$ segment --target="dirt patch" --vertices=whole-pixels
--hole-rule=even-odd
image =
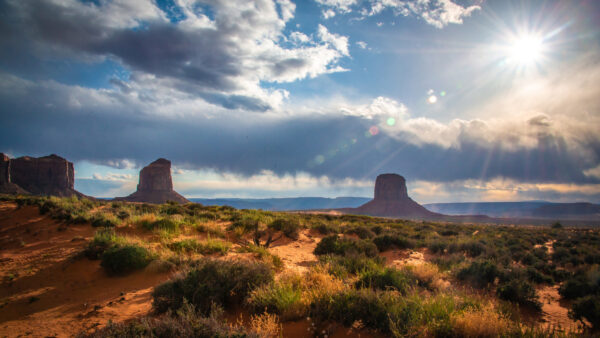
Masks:
[[[546,286],[538,289],[537,292],[540,297],[540,301],[542,304],[542,315],[541,317],[542,325],[546,327],[559,327],[565,330],[577,332],[580,331],[579,324],[568,317],[568,308],[569,304],[563,300],[562,301],[558,291],[559,285],[553,286]]]
[[[74,335],[81,331],[103,326],[110,320],[120,321],[146,314],[150,309],[152,287],[167,279],[170,274],[141,271],[122,277],[110,277],[101,269],[99,261],[91,261],[78,255],[92,236],[96,229],[88,225],[66,225],[39,214],[37,208],[28,206],[20,208],[10,203],[0,203],[0,221],[2,225],[0,232],[0,274],[2,278],[0,288],[0,336],[10,336],[29,335],[35,337],[57,336],[61,337]]]
[[[272,253],[280,257],[284,264],[285,270],[289,269],[301,273],[308,271],[308,267],[309,267],[319,261],[313,252],[321,238],[314,235],[314,233],[308,230],[304,230],[299,233],[299,239],[295,241],[284,238],[274,242],[269,250]]]

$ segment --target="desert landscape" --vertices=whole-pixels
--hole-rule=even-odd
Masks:
[[[0,337],[185,338],[365,337],[482,338],[600,337],[600,0],[0,0]]]
[[[29,179],[29,188],[64,193],[71,197],[51,197],[3,194],[0,201],[0,336],[82,336],[96,337],[145,336],[370,337],[398,336],[519,337],[593,335],[599,324],[596,309],[600,255],[600,232],[597,228],[552,226],[508,226],[467,223],[463,217],[455,217],[455,223],[448,222],[449,216],[430,212],[408,197],[405,179],[393,173],[377,177],[373,200],[356,209],[274,212],[190,203],[173,190],[170,161],[161,158],[141,170],[137,193],[110,201],[89,198],[72,189],[73,181],[61,180],[60,170],[42,180]],[[62,163],[68,177],[73,165],[55,155],[41,160]],[[4,162],[4,174],[25,170],[11,167],[11,158]],[[3,186],[24,191],[5,174]],[[380,217],[353,215],[362,212],[380,213]],[[26,176],[37,177],[32,165]]]

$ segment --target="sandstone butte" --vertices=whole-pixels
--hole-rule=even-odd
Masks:
[[[359,207],[355,208],[340,209],[340,211],[351,214],[357,214],[382,217],[433,219],[445,216],[428,210],[410,198],[407,193],[406,180],[402,176],[395,174],[381,174],[376,179],[374,194],[374,199]]]
[[[159,158],[141,170],[139,177],[139,183],[137,187],[137,191],[126,197],[115,198],[115,200],[134,202],[141,202],[161,204],[170,201],[181,203],[190,203],[187,199],[173,190],[171,171],[171,162],[163,158]]]
[[[65,197],[74,196],[87,197],[74,189],[74,168],[72,163],[61,157],[54,154],[48,156],[36,158],[27,156],[12,159],[0,152],[0,193],[47,195]]]

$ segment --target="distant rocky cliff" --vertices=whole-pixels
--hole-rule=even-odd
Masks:
[[[137,187],[137,191],[126,197],[115,198],[115,200],[120,200],[133,202],[162,203],[169,201],[180,203],[188,203],[189,201],[184,197],[173,190],[171,171],[171,162],[165,159],[160,158],[142,169],[140,173],[139,183]]]
[[[346,213],[385,217],[404,218],[416,218],[429,219],[441,217],[443,215],[431,212],[411,199],[407,193],[406,181],[402,176],[395,174],[382,174],[377,177],[375,185],[374,199],[357,208],[339,209]]]
[[[14,159],[11,159],[4,154],[0,153],[0,193],[29,193],[38,195],[69,196],[78,196],[82,197],[85,196],[74,189],[74,170],[73,163],[59,156],[53,154],[48,156],[37,158],[26,156]]]

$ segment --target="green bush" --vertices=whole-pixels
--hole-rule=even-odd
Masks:
[[[141,269],[147,266],[153,258],[149,251],[145,248],[137,245],[128,244],[123,246],[114,246],[105,251],[102,255],[102,259],[101,266],[105,268],[109,274],[123,274],[131,272],[135,270]]]
[[[91,219],[90,221],[92,226],[95,227],[114,227],[118,224],[115,218],[102,214],[95,214]]]
[[[270,228],[277,231],[282,231],[285,236],[292,239],[297,240],[299,237],[299,232],[300,226],[299,222],[295,219],[289,219],[279,218],[270,223],[268,226]]]
[[[590,295],[596,292],[596,287],[590,283],[586,275],[584,274],[580,274],[569,279],[562,284],[559,289],[559,293],[563,298],[568,299],[574,299]]]
[[[143,228],[147,230],[162,230],[171,233],[179,231],[179,223],[173,220],[166,218],[162,218],[164,219],[160,219],[153,222],[144,222],[142,225]]]
[[[583,297],[578,299],[573,303],[572,308],[569,312],[570,317],[576,320],[581,320],[585,319],[590,322],[595,329],[600,328],[600,296],[595,295],[593,296],[589,296]]]
[[[226,254],[229,250],[232,245],[228,242],[208,238],[206,241],[200,242],[194,239],[186,239],[168,244],[168,248],[176,252],[194,252],[208,255],[218,253],[222,255]]]
[[[499,298],[505,300],[534,308],[534,309],[539,310],[541,309],[541,304],[538,300],[538,297],[533,286],[529,282],[522,280],[514,279],[506,283],[499,285],[496,291]]]
[[[381,235],[373,238],[372,242],[376,245],[378,250],[381,252],[385,251],[391,248],[406,249],[415,247],[414,241],[400,235],[394,235],[387,234]]]
[[[99,259],[106,250],[115,244],[124,242],[123,238],[116,235],[114,228],[104,228],[97,231],[96,232],[93,239],[90,242],[84,251],[85,256],[92,260]]]
[[[359,238],[364,239],[369,239],[375,237],[375,233],[368,228],[363,226],[356,226],[358,227],[353,227],[345,231],[346,234],[354,234],[358,236]]]
[[[324,235],[336,234],[340,233],[340,229],[338,226],[328,223],[319,223],[317,224],[312,226],[312,228],[316,229],[318,232]]]
[[[368,257],[364,254],[350,253],[344,256],[332,255],[325,255],[320,258],[321,262],[328,263],[329,267],[329,273],[339,277],[344,278],[348,276],[348,274],[355,274],[373,270],[379,270],[383,269],[385,263],[385,259],[379,256],[373,257]]]
[[[383,290],[394,289],[405,295],[410,287],[416,285],[416,280],[404,272],[393,268],[385,268],[387,269],[375,270],[368,270],[361,274],[359,280],[354,284],[358,288],[368,287]]]
[[[159,285],[153,290],[153,306],[158,313],[163,313],[170,309],[177,310],[183,305],[185,298],[203,314],[209,313],[213,303],[228,308],[242,303],[250,291],[259,286],[273,281],[273,272],[265,263],[234,261],[227,261],[208,259],[203,259],[184,276],[179,277]]]
[[[487,261],[473,261],[470,265],[459,270],[456,275],[459,280],[464,280],[469,282],[480,288],[488,285],[489,284],[493,283],[496,278],[501,276],[501,272],[495,262]]]
[[[339,255],[344,255],[354,253],[358,254],[362,253],[369,257],[377,256],[378,252],[377,247],[372,242],[364,240],[358,240],[351,238],[344,238],[337,235],[329,235],[331,236],[324,237],[317,245],[314,251],[316,255],[334,254]]]

